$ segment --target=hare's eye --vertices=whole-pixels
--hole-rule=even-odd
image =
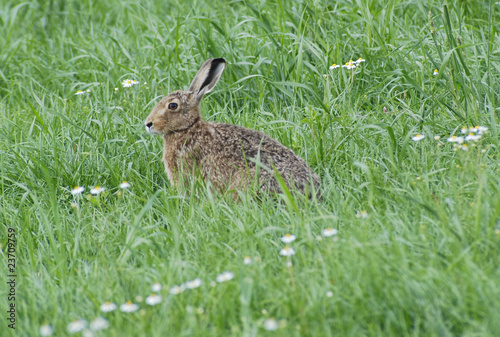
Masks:
[[[170,103],[168,106],[168,107],[170,110],[174,110],[177,109],[178,105],[177,103]]]

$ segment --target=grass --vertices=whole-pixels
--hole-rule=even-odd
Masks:
[[[7,228],[16,229],[16,331],[10,330],[4,318],[1,330],[16,336],[37,336],[41,324],[51,324],[57,336],[66,336],[68,322],[105,316],[111,327],[95,336],[286,336],[500,336],[500,233],[499,98],[498,5],[492,2],[414,1],[318,1],[286,2],[279,0],[218,2],[112,1],[4,1],[0,7],[0,200],[2,275],[7,275]],[[143,121],[159,98],[170,91],[186,88],[204,59],[223,56],[229,63],[216,90],[202,102],[205,119],[258,129],[274,137],[306,159],[322,179],[323,200],[301,203],[258,200],[243,192],[238,204],[194,186],[187,194],[171,188],[161,163],[162,139],[145,135]],[[470,124],[488,126],[488,133],[467,151],[455,150],[445,139]],[[137,313],[100,313],[99,306],[108,299],[119,305],[130,299],[141,306]],[[153,308],[135,298],[148,296],[155,281],[163,284],[163,302]],[[203,281],[202,287],[171,296],[167,289],[198,277]],[[293,258],[278,256],[284,245],[279,238],[288,232],[296,235]],[[360,57],[367,60],[354,71],[327,67]],[[223,271],[233,271],[235,279],[212,287],[211,282]],[[0,288],[0,307],[4,315],[8,307],[7,287]],[[319,237],[326,227],[338,228],[336,240]],[[98,197],[90,197],[87,192],[96,184],[108,189]],[[279,326],[276,331],[264,330],[264,321],[275,317]],[[87,187],[83,196],[73,197],[69,191],[77,184]],[[123,89],[120,82],[130,77],[141,84]],[[125,179],[133,184],[129,190],[120,191],[118,185]],[[419,132],[427,137],[416,143],[410,138]],[[252,256],[253,264],[243,265],[243,257]],[[91,92],[77,97],[77,90]]]

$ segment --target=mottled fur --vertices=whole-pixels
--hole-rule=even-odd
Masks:
[[[294,154],[290,149],[261,132],[229,124],[205,122],[200,115],[200,103],[203,95],[211,91],[220,78],[225,66],[224,59],[210,59],[203,64],[188,91],[176,91],[163,98],[154,108],[145,121],[147,131],[163,135],[164,141],[164,151],[163,160],[168,177],[172,184],[179,186],[184,185],[194,176],[200,175],[205,181],[209,180],[220,192],[245,189],[256,181],[258,171],[258,183],[260,190],[270,193],[278,193],[282,190],[275,175],[277,171],[290,190],[297,189],[303,193],[319,192],[320,179],[308,166],[303,159]]]

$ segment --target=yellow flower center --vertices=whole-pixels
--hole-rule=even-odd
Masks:
[[[131,305],[134,304],[130,301],[127,301],[126,303],[127,305]]]

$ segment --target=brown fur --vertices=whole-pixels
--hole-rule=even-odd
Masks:
[[[199,175],[206,181],[210,181],[220,192],[245,189],[255,182],[258,171],[258,184],[261,190],[270,193],[280,193],[282,190],[276,177],[277,171],[289,189],[296,189],[311,196],[312,190],[319,194],[320,179],[308,166],[303,159],[294,154],[290,149],[261,132],[229,124],[205,122],[200,115],[200,102],[204,94],[210,92],[218,81],[225,65],[224,59],[212,59],[206,61],[195,78],[189,91],[176,91],[163,98],[153,109],[145,122],[147,131],[163,135],[164,143],[164,152],[163,159],[169,180],[175,185],[182,186],[194,176]],[[175,110],[169,109],[169,103],[179,104]]]

